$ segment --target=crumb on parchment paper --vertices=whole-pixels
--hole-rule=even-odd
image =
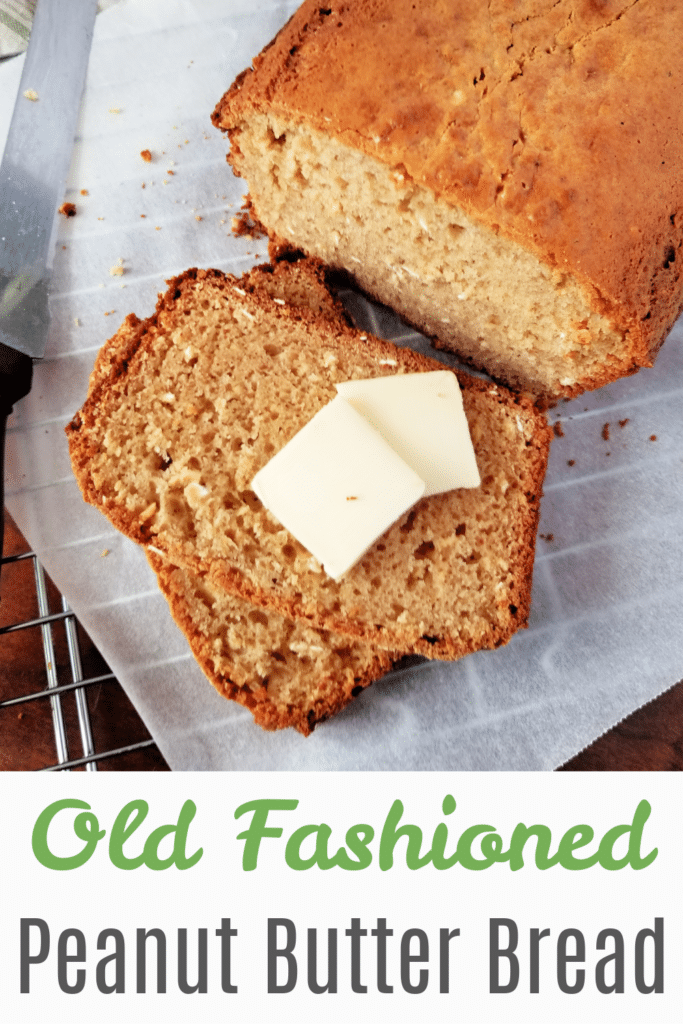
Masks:
[[[64,216],[68,218],[76,216],[77,211],[74,203],[68,202],[64,202],[59,208],[58,212]]]
[[[27,88],[23,93],[23,97],[30,101],[35,102],[39,100],[39,96],[37,92],[31,88]]]
[[[143,160],[148,163],[152,161],[152,152],[148,149],[140,151],[140,155]]]

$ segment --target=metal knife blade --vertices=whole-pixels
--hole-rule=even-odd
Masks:
[[[53,259],[56,211],[62,198],[73,149],[74,138],[92,39],[97,0],[41,0],[37,8],[14,112],[0,169],[0,342],[37,359],[44,354],[49,322],[47,294]]]
[[[44,355],[49,324],[48,291],[54,253],[57,207],[62,198],[71,157],[92,38],[98,0],[40,0],[37,6],[17,99],[0,168],[0,555],[4,532],[4,450],[6,421],[15,403],[29,392],[32,379],[32,359]]]

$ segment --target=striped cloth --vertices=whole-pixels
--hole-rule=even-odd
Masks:
[[[37,0],[0,0],[0,58],[8,57],[24,51],[27,47],[29,35]]]
[[[34,14],[38,0],[0,0],[0,60],[24,52],[27,47]],[[97,13],[115,4],[118,0],[100,0]]]

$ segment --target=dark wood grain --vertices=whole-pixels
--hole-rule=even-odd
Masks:
[[[562,767],[560,771],[683,771],[683,681],[620,723]],[[0,708],[0,771],[35,770],[55,763],[56,757],[50,705],[46,698],[10,708]],[[96,751],[106,751],[149,737],[147,730],[118,683],[103,683],[88,688],[88,700]],[[45,670],[40,630],[34,628],[0,636],[0,701],[44,688]],[[28,561],[5,566],[0,584],[0,626],[36,617],[37,611],[32,564]],[[99,762],[100,770],[135,771],[163,771],[169,769],[156,747]],[[79,637],[85,678],[97,676],[109,670],[86,634],[80,629]],[[73,696],[62,698],[71,758],[82,755]],[[53,627],[57,669],[61,682],[71,682],[64,626]],[[28,546],[9,516],[6,521],[5,555],[26,551]],[[55,588],[50,584],[51,611],[59,610],[59,599]]]
[[[37,770],[55,764],[57,759],[50,701],[42,698],[9,707],[0,707],[0,771]],[[113,681],[89,686],[86,692],[96,753],[104,752],[149,738],[149,733],[119,684]],[[0,702],[44,689],[47,683],[41,629],[32,627],[0,636]],[[0,627],[32,619],[38,615],[32,559],[3,566],[0,582]],[[99,771],[166,771],[168,766],[155,746],[98,761]],[[70,758],[77,759],[83,755],[74,696],[69,693],[61,698]],[[94,678],[109,672],[108,667],[86,634],[79,626],[79,640],[84,678]],[[72,679],[65,629],[62,622],[52,626],[56,670],[59,683],[70,683]],[[29,549],[10,517],[6,515],[4,556],[16,555]],[[50,613],[61,611],[60,595],[48,580]]]

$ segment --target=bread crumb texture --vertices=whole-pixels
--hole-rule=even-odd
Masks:
[[[458,375],[482,481],[481,487],[425,498],[398,521],[339,583],[326,576],[309,553],[265,510],[249,486],[256,472],[335,395],[334,382],[443,368],[429,359],[350,329],[341,315],[331,320],[320,313],[322,288],[293,286],[308,293],[313,310],[275,302],[249,275],[239,279],[211,270],[191,270],[172,281],[154,316],[143,322],[131,314],[97,359],[88,400],[67,429],[74,471],[86,499],[100,508],[116,526],[175,565],[204,576],[210,586],[311,625],[391,651],[449,659],[507,642],[528,617],[536,528],[551,431],[530,400],[465,375]],[[285,272],[281,272],[280,298],[289,299]],[[323,273],[313,265],[308,276]]]
[[[683,5],[664,0],[630,3],[625,0],[559,0],[533,12],[519,0],[487,3],[396,0],[389,5],[370,0],[349,0],[333,10],[307,0],[272,42],[237,79],[217,106],[212,120],[230,135],[230,163],[248,183],[255,214],[272,235],[347,271],[366,292],[393,307],[437,343],[511,385],[547,399],[573,396],[650,365],[683,305],[683,175],[683,52],[671,42],[683,36]]]

